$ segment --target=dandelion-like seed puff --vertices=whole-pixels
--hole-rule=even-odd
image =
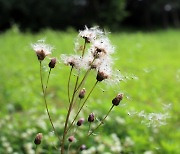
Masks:
[[[53,47],[50,45],[43,43],[46,41],[42,40],[38,40],[40,41],[37,41],[37,43],[31,44],[31,46],[35,52],[37,56],[39,61],[45,60],[44,59],[44,58],[52,53]]]

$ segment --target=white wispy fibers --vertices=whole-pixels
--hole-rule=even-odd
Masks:
[[[100,57],[108,55],[108,56],[113,53],[114,53],[115,49],[115,47],[111,44],[109,39],[108,38],[104,36],[104,37],[101,38],[94,41],[91,46],[89,50],[89,52],[94,56],[92,57],[99,58],[100,58]]]
[[[35,52],[37,52],[43,50],[43,52],[46,54],[44,55],[48,55],[51,54],[53,49],[55,48],[50,45],[45,43],[45,40],[38,40],[36,43],[32,44],[31,45],[31,46]]]
[[[66,65],[69,65],[77,69],[85,68],[84,67],[83,63],[84,64],[82,57],[78,55],[68,55],[62,54],[60,58],[61,58],[62,62]]]
[[[85,39],[87,43],[88,41],[88,43],[92,42],[98,38],[103,36],[104,32],[101,30],[100,30],[98,26],[92,27],[93,28],[88,28],[86,25],[84,30],[80,30],[79,32],[79,36]]]
[[[170,116],[170,115],[168,111],[167,112],[167,109],[165,113],[162,112],[158,113],[146,113],[144,110],[139,112],[134,111],[130,111],[129,110],[128,115],[134,117],[139,117],[141,120],[141,124],[143,124],[147,126],[148,127],[152,127],[154,128],[162,126],[167,124],[166,120],[171,117]]]
[[[50,45],[45,43],[45,40],[38,40],[36,43],[32,44],[31,45],[31,46],[37,55],[39,60],[44,60],[45,57],[51,54],[53,49],[55,49]]]

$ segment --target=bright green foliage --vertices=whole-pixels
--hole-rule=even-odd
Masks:
[[[168,30],[166,31],[160,31],[149,33],[138,32],[130,33],[117,33],[110,36],[112,42],[116,47],[116,52],[114,55],[115,61],[115,65],[127,79],[120,84],[113,87],[108,87],[103,84],[98,86],[93,93],[91,98],[88,102],[88,108],[84,112],[85,119],[90,112],[94,111],[98,119],[102,119],[103,115],[108,111],[111,105],[111,100],[115,97],[118,92],[123,92],[126,97],[120,106],[114,109],[105,123],[97,132],[98,136],[92,137],[88,139],[82,134],[87,135],[88,125],[87,121],[80,129],[76,137],[78,141],[72,145],[72,149],[77,149],[78,146],[86,142],[87,146],[93,151],[93,146],[98,153],[106,153],[104,152],[117,153],[112,148],[117,144],[124,153],[133,153],[138,154],[150,151],[154,153],[178,154],[179,150],[180,132],[179,118],[180,84],[180,31],[176,30]],[[0,35],[1,58],[0,65],[0,153],[11,153],[15,152],[22,153],[27,153],[36,148],[33,143],[36,133],[42,132],[44,136],[42,143],[37,150],[47,153],[59,153],[55,147],[59,145],[57,138],[53,135],[51,127],[47,117],[42,99],[39,75],[39,64],[34,52],[30,47],[30,43],[33,43],[42,38],[46,38],[46,42],[56,47],[53,56],[58,56],[63,53],[73,53],[73,43],[76,32],[61,32],[45,31],[35,35],[28,33],[19,33],[16,28],[12,30]],[[59,134],[62,136],[64,117],[66,112],[67,100],[67,78],[70,68],[59,63],[52,73],[49,84],[47,99],[52,117]],[[149,120],[138,117],[136,113],[140,113],[143,109],[145,113],[169,113],[170,117],[166,120],[167,124],[157,127],[147,126]],[[90,83],[87,84],[87,92],[95,81],[95,74],[92,73],[89,77]],[[47,66],[49,59],[44,62],[45,69],[44,70],[47,76]],[[171,104],[170,108],[164,110],[165,104]]]

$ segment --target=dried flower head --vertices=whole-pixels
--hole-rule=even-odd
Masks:
[[[34,51],[35,51],[39,61],[45,60],[44,59],[45,57],[51,54],[51,53],[53,49],[53,47],[49,45],[44,43],[46,41],[42,40],[40,40],[36,43],[31,45]]]
[[[86,89],[84,87],[79,93],[79,98],[82,99],[84,98],[86,91]]]
[[[123,94],[118,94],[112,101],[112,103],[113,105],[118,106],[120,102],[123,98]]]
[[[61,58],[65,65],[69,65],[77,69],[83,68],[83,60],[80,56],[76,55],[66,56],[68,55],[61,55]]]
[[[80,118],[77,123],[77,126],[81,126],[84,122],[84,118]]]
[[[86,26],[85,25],[85,29],[79,32],[79,36],[85,39],[86,43],[88,43],[92,42],[97,39],[97,38],[102,36],[104,33],[103,31],[102,31],[97,27],[90,28],[90,29]]]
[[[108,78],[108,75],[106,73],[98,71],[96,78],[96,80],[100,82]]]
[[[102,38],[101,38],[94,41],[89,51],[93,56],[94,58],[98,58],[102,57],[106,55],[110,55],[110,54],[114,53],[114,48],[111,44],[108,38],[106,37]]]
[[[68,139],[69,142],[73,142],[75,139],[75,137],[74,136],[70,136]]]
[[[35,138],[34,143],[37,145],[39,145],[41,142],[43,136],[42,133],[38,133]]]
[[[86,144],[85,146],[84,144],[80,146],[80,151],[86,150]]]
[[[49,64],[50,69],[51,68],[54,68],[56,64],[56,58],[52,58]]]
[[[88,122],[94,122],[95,117],[94,113],[91,113],[88,118]]]

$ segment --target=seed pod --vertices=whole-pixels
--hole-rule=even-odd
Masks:
[[[84,98],[86,91],[86,89],[84,87],[79,93],[79,98],[82,99]]]
[[[112,101],[112,103],[113,105],[118,106],[120,102],[123,98],[123,94],[118,94]]]
[[[46,56],[45,52],[42,50],[38,51],[36,51],[36,55],[37,55],[39,61],[45,60],[44,59]]]
[[[95,117],[93,113],[91,113],[88,118],[88,122],[93,122],[94,121],[94,117]]]
[[[84,118],[82,118],[78,120],[77,125],[77,126],[81,126],[84,122]]]
[[[52,58],[49,64],[50,69],[51,68],[54,68],[56,64],[56,58]]]
[[[34,143],[37,145],[41,144],[42,137],[43,137],[42,133],[38,133],[35,138]]]
[[[81,144],[80,151],[86,150],[86,145],[83,144],[82,146]]]
[[[104,81],[103,80],[108,78],[108,75],[107,75],[103,72],[98,71],[96,79],[98,80],[96,81],[102,82],[100,81]]]
[[[69,142],[73,142],[75,140],[74,136],[70,136],[68,139]]]

